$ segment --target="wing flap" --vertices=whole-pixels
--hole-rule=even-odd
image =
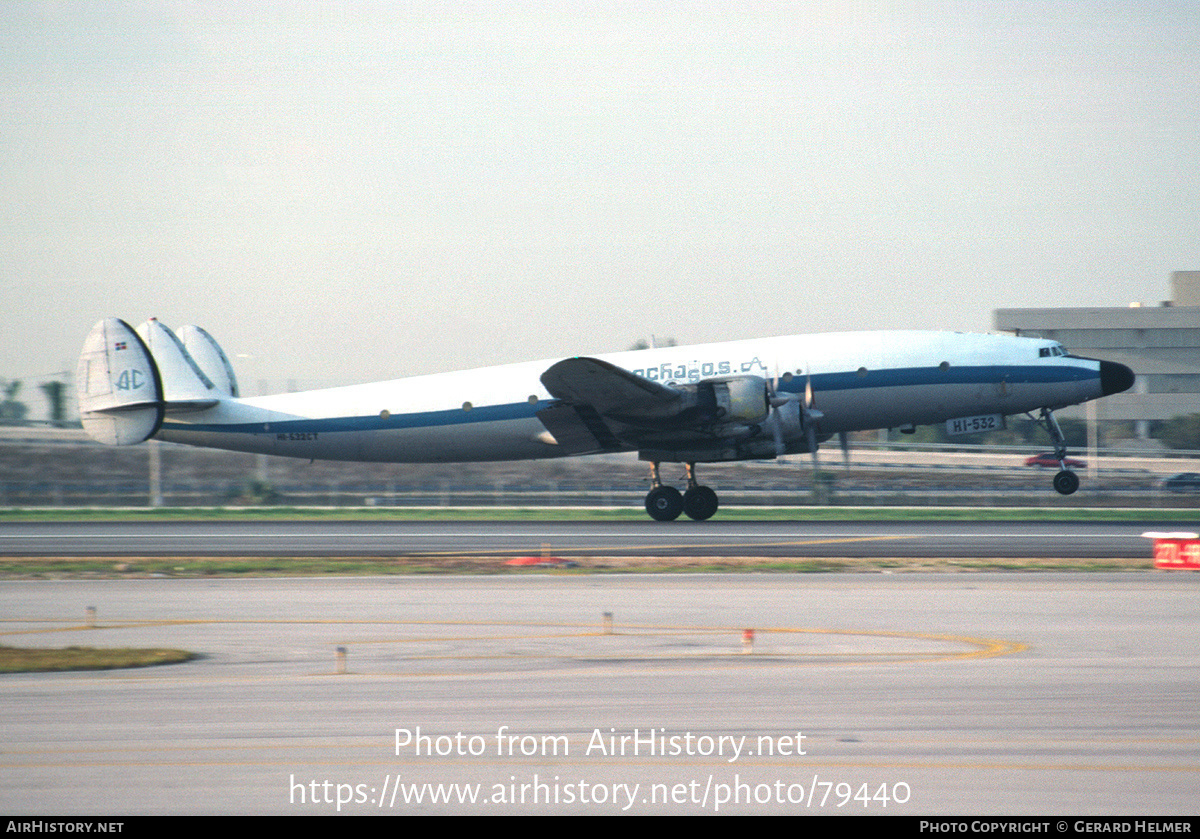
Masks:
[[[574,454],[588,454],[621,450],[623,446],[592,407],[558,404],[539,411],[537,416],[565,453]]]

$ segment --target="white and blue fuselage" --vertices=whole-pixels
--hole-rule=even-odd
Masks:
[[[758,377],[769,382],[775,394],[808,400],[818,411],[821,438],[843,432],[936,423],[976,415],[1013,415],[1076,404],[1129,388],[1133,373],[1121,365],[1070,356],[1056,341],[1006,336],[925,331],[869,331],[780,337],[622,352],[596,356],[645,380],[670,387],[733,377]],[[164,382],[166,408],[156,438],[178,443],[301,458],[388,462],[460,462],[546,458],[575,453],[562,448],[537,415],[556,401],[539,379],[555,359],[404,378],[392,381],[254,398],[222,397],[209,407],[172,411],[170,382]]]

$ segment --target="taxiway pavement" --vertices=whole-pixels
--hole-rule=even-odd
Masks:
[[[1196,529],[1196,522],[1049,522],[797,521],[740,522],[716,520],[702,523],[634,521],[602,522],[341,521],[325,522],[302,521],[8,522],[0,530],[0,556],[260,556],[409,557],[537,555],[544,547],[564,557],[615,556],[936,557],[1149,558],[1149,543],[1140,536],[1146,530]]]
[[[140,670],[0,676],[0,810],[15,815],[234,813],[320,814],[345,813],[824,813],[990,815],[1195,815],[1200,764],[1200,599],[1196,574],[1144,571],[1110,574],[814,574],[390,577],[343,579],[177,579],[9,581],[0,585],[2,643],[24,645],[178,646],[204,654],[193,663]],[[93,628],[84,621],[88,605],[97,610]]]

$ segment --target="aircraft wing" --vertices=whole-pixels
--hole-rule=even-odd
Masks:
[[[538,412],[539,418],[564,449],[575,454],[622,450],[634,442],[624,437],[628,427],[678,412],[682,399],[680,391],[648,380],[613,364],[595,358],[578,357],[556,362],[541,375],[541,382],[558,403]]]
[[[768,381],[754,375],[726,376],[669,385],[655,382],[598,358],[579,357],[556,362],[543,373],[540,380],[556,401],[536,414],[567,455],[637,449],[643,459],[688,462],[774,457],[787,436],[802,437],[796,420],[794,430],[780,417],[770,424],[771,390]]]
[[[639,413],[643,412],[660,413],[666,412],[679,403],[681,396],[679,391],[651,381],[610,363],[595,358],[577,357],[561,361],[548,368],[541,376],[542,383],[555,398],[573,405],[587,404],[603,415]]]

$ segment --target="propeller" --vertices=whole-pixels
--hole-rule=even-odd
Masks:
[[[781,394],[778,389],[780,378],[778,371],[768,382],[769,391],[768,400],[771,410],[767,420],[774,440],[776,457],[781,458],[785,453],[784,426],[780,411],[791,402],[799,402],[798,407],[812,460],[814,477],[819,471],[818,450],[816,426],[825,415],[816,406],[815,391],[812,381],[811,368],[806,368],[806,379],[802,400],[794,393]],[[838,433],[845,469],[850,469],[848,434],[843,431]],[[783,380],[790,380],[790,374],[784,374]]]
[[[800,412],[809,450],[812,456],[814,473],[819,467],[817,457],[818,443],[816,437],[816,424],[825,416],[815,405],[815,397],[812,381],[811,371],[807,371],[804,393],[802,399],[792,393],[780,393],[778,385],[781,380],[777,369],[775,376],[768,381],[769,392],[768,399],[771,409],[767,422],[770,427],[775,446],[776,457],[782,457],[786,451],[786,444],[784,438],[784,426],[780,411],[791,402],[799,402],[798,408]],[[843,449],[846,445],[846,437],[842,434]],[[782,380],[789,380],[791,376],[785,373]]]
[[[783,434],[783,421],[779,411],[795,399],[793,394],[780,395],[778,388],[780,377],[776,366],[775,376],[768,381],[769,392],[768,397],[768,403],[771,409],[767,422],[770,426],[774,442],[776,458],[782,458],[786,453],[786,445]],[[785,374],[785,379],[791,377]]]
[[[815,399],[810,370],[807,374],[805,394],[805,426],[808,436],[809,447],[813,457],[814,472],[817,468],[817,450],[814,423],[824,417],[823,413],[815,408]],[[847,431],[838,432],[839,441],[845,468],[849,470],[849,443]]]
[[[825,415],[815,407],[815,395],[812,383],[811,370],[806,368],[805,398],[802,404],[802,410],[809,449],[812,457],[814,475],[819,469],[817,454],[818,446],[816,436],[815,424]]]

